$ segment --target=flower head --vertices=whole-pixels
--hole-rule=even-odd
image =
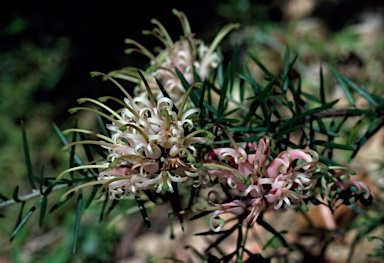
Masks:
[[[180,20],[183,30],[183,35],[178,41],[173,41],[166,29],[158,20],[152,18],[151,22],[157,26],[151,31],[143,31],[144,34],[155,36],[164,46],[156,55],[137,42],[131,39],[126,39],[125,43],[134,46],[126,50],[127,55],[133,52],[142,53],[150,59],[150,67],[145,71],[150,75],[148,79],[148,83],[157,99],[163,96],[157,84],[156,79],[161,80],[167,93],[178,107],[182,102],[182,98],[186,91],[177,72],[177,69],[189,84],[196,83],[196,76],[199,81],[203,81],[209,76],[210,72],[218,66],[220,58],[216,50],[222,39],[233,29],[238,27],[238,24],[230,24],[224,27],[217,35],[210,47],[206,46],[202,40],[196,39],[191,31],[189,22],[185,14],[174,9],[173,12]],[[123,69],[111,72],[110,75],[119,78],[134,82],[138,84],[135,89],[135,94],[146,97],[148,94],[144,83],[132,73],[130,68],[123,68]]]
[[[93,103],[107,111],[109,115],[102,112],[85,107],[74,108],[70,111],[86,110],[95,112],[110,122],[107,126],[110,132],[110,138],[99,134],[95,134],[102,141],[82,141],[72,144],[98,144],[108,151],[107,159],[102,162],[102,167],[107,168],[99,173],[98,181],[107,181],[110,193],[116,198],[120,198],[125,194],[139,194],[141,190],[154,188],[156,192],[167,191],[174,192],[172,182],[180,183],[187,180],[189,171],[193,171],[197,152],[195,144],[207,142],[214,137],[209,131],[198,129],[193,122],[198,118],[200,112],[199,108],[186,108],[185,103],[188,92],[183,99],[184,103],[177,109],[170,98],[162,97],[157,100],[152,93],[143,75],[139,73],[147,87],[148,97],[132,97],[112,78],[102,73],[97,72],[92,75],[101,75],[111,80],[122,90],[126,97],[123,101],[112,97],[103,97],[98,101],[86,98],[79,100],[80,103],[89,102]],[[116,111],[104,104],[107,100],[114,100],[124,107]],[[93,133],[85,130],[73,129],[66,132],[74,132]],[[194,84],[190,89],[194,88]]]
[[[305,206],[304,199],[311,196],[312,181],[316,166],[318,162],[316,153],[308,150],[290,150],[282,152],[275,158],[270,161],[270,151],[268,138],[264,137],[259,142],[257,146],[253,143],[249,143],[243,148],[233,144],[234,148],[221,148],[215,149],[210,157],[210,163],[204,164],[206,168],[211,168],[210,173],[218,176],[220,182],[227,184],[229,187],[235,189],[235,193],[242,198],[241,205],[238,200],[228,203],[228,207],[234,208],[235,203],[238,207],[242,207],[242,212],[247,213],[246,222],[251,225],[255,223],[258,217],[263,211],[272,209],[277,210],[281,208],[291,208],[297,206]],[[233,210],[221,209],[212,214],[212,219],[223,213]],[[214,156],[226,163],[218,163],[213,160]],[[245,148],[256,153],[247,153]]]

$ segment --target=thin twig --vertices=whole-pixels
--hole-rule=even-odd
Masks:
[[[349,112],[352,110],[364,110],[368,111],[370,110],[362,109],[337,109],[333,110],[325,110],[309,116],[307,116],[303,118],[303,122],[310,122],[314,120],[324,118],[345,117],[353,117],[366,115],[365,113],[361,112]],[[272,127],[278,126],[281,123],[287,121],[291,119],[291,117],[287,117],[289,118],[284,118],[280,120],[275,122],[271,122]],[[374,112],[376,113],[375,117],[380,117],[384,116],[384,110],[380,109],[376,109]]]
[[[41,196],[41,192],[38,190],[33,190],[33,192],[17,198],[21,201],[17,201],[14,199],[10,199],[4,202],[0,203],[0,209],[4,208],[11,205],[21,202],[24,202],[32,199],[37,198]],[[59,184],[61,185],[57,185],[52,188],[51,192],[54,192],[65,188],[69,186],[68,184]]]

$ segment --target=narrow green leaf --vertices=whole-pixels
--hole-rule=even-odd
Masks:
[[[319,99],[315,96],[314,96],[311,94],[304,92],[300,93],[305,97],[311,101],[321,104],[323,104],[320,99]]]
[[[75,151],[76,145],[73,145],[70,149],[69,167],[70,168],[74,167],[74,161]],[[77,134],[77,132],[73,132],[75,133],[72,133],[72,143],[76,142]],[[74,172],[72,172],[74,171],[70,172],[70,177],[73,178],[73,176]],[[77,128],[77,122],[76,120],[75,127],[73,128]]]
[[[199,258],[200,258],[201,262],[205,262],[203,261],[207,258],[205,256],[201,254],[198,250],[193,247],[189,245],[184,246],[185,249],[191,249],[195,255]]]
[[[251,103],[250,108],[250,109],[247,113],[243,119],[243,122],[241,126],[248,126],[249,121],[251,120],[252,116],[254,116],[256,111],[260,104],[259,104],[257,100],[255,100]]]
[[[0,193],[0,199],[4,201],[10,200],[7,198],[7,197]]]
[[[41,194],[43,195],[44,193],[43,194],[44,179],[44,166],[43,164],[41,171],[40,177],[39,188]]]
[[[289,77],[290,65],[289,60],[290,62],[290,51],[288,46],[286,46],[285,54],[284,59],[283,77],[283,90],[286,91],[288,90]]]
[[[155,80],[160,89],[161,93],[162,91],[163,96],[172,100],[171,98],[165,89],[163,85],[160,80],[159,81],[156,77]],[[176,104],[173,104],[173,108],[171,109],[175,112],[178,112],[178,110],[175,105]]]
[[[281,233],[276,230],[270,225],[265,221],[263,220],[263,216],[261,215],[260,214],[256,221],[257,223],[271,233],[280,240],[283,246],[285,247],[289,247],[288,243],[287,242]]]
[[[236,249],[234,253],[239,257],[239,254],[242,246],[243,238],[243,233],[242,229],[243,225],[243,216],[241,216],[237,219],[239,220],[238,227],[238,236],[237,240]],[[228,260],[232,258],[231,256]]]
[[[384,98],[379,95],[375,94],[371,94],[371,96],[376,100],[374,101],[378,101],[381,105],[380,108],[383,109],[384,103]]]
[[[30,157],[30,155],[27,138],[24,122],[25,121],[21,121],[22,137],[24,153],[27,169],[28,179],[30,184],[33,189],[37,189],[36,188],[34,184],[34,177],[33,173],[32,164]]]
[[[238,249],[233,252],[229,254],[224,256],[217,261],[217,262],[221,262],[226,263],[230,261],[238,252],[239,254],[239,249]]]
[[[219,86],[221,87],[223,85],[224,77],[224,60],[221,50],[218,50],[221,52],[218,52],[219,56],[220,63],[219,64],[217,70],[217,81]]]
[[[210,104],[208,102],[204,101],[203,104],[204,108],[208,109],[213,115],[218,116],[217,110]]]
[[[41,228],[43,226],[46,213],[47,207],[47,196],[45,196],[47,195],[43,196],[42,200],[42,204],[40,208],[39,227]]]
[[[251,59],[255,62],[269,79],[273,79],[274,78],[273,74],[269,72],[263,64],[255,57],[251,54],[250,55]]]
[[[351,128],[353,129],[350,129],[348,137],[346,141],[346,144],[351,144],[357,138],[358,134],[358,133],[364,125],[363,119],[361,119],[356,122],[356,124]]]
[[[99,221],[100,223],[103,220],[104,216],[104,212],[106,208],[106,206],[108,202],[109,198],[109,192],[107,191],[105,191],[105,198],[103,202],[100,214]]]
[[[314,144],[322,146],[328,148],[339,149],[353,151],[357,148],[349,145],[340,144],[326,141],[316,140],[315,139]]]
[[[284,130],[274,134],[273,138],[280,138],[285,135],[290,134],[294,132],[303,128],[304,126],[304,124],[300,124],[300,125],[295,126],[291,128],[287,129]]]
[[[225,73],[224,78],[223,85],[221,86],[219,103],[218,105],[217,116],[221,116],[224,112],[225,111],[225,107],[227,100],[227,93],[229,86],[231,69],[232,65],[233,62],[230,62],[228,67]]]
[[[384,121],[383,119],[380,123],[379,120],[380,119],[375,119],[370,125],[368,128],[367,132],[358,140],[356,144],[357,146],[350,159],[351,160],[355,157],[359,149],[363,146],[365,142],[375,134],[382,128],[384,127]]]
[[[54,129],[58,135],[60,139],[65,146],[69,144],[66,138],[62,133],[61,131],[56,124],[52,123]],[[80,158],[79,158],[77,154],[74,154],[74,159],[78,165],[82,166],[84,165]],[[71,152],[71,148],[69,151]]]
[[[100,185],[94,185],[92,189],[92,191],[86,203],[85,208],[88,208],[94,199],[100,187]]]
[[[88,144],[84,144],[82,145],[86,155],[88,161],[90,162],[94,161],[94,159],[91,149]],[[87,139],[87,138],[84,133],[78,133],[79,137],[80,137],[80,141],[88,140]]]
[[[178,187],[177,183],[173,182],[172,185],[174,192],[167,192],[167,195],[169,199],[173,210],[175,214],[176,216],[177,214],[180,224],[181,228],[184,232],[184,225],[183,216],[180,212],[182,211],[181,203],[181,199],[178,192]]]
[[[204,118],[206,117],[206,112],[204,108],[203,107],[205,95],[207,89],[209,85],[208,84],[206,80],[203,83],[202,89],[201,89],[200,93],[201,93],[199,97],[200,98],[199,101],[199,105],[198,103],[200,110],[201,108],[201,117]],[[209,90],[208,91],[209,93]]]
[[[267,132],[269,132],[270,128],[270,124],[271,114],[272,112],[268,109],[266,95],[267,95],[266,91],[268,91],[269,92],[274,84],[274,80],[272,79],[268,84],[262,93],[262,95],[260,99],[260,103],[263,115],[264,122],[266,127],[267,127]]]
[[[102,134],[108,137],[110,137],[110,134],[106,127],[106,125],[103,119],[102,118],[99,114],[96,114],[96,116],[99,126],[101,130]]]
[[[348,116],[345,116],[340,122],[335,129],[335,132],[338,133],[341,129],[344,124],[348,119]]]
[[[314,131],[321,134],[334,137],[337,138],[335,137],[340,137],[340,136],[337,132],[333,131],[331,131],[324,129],[325,126],[323,122],[318,122],[318,120],[322,120],[320,118],[316,120],[318,123],[322,123],[322,124],[318,126],[314,126],[312,127],[313,131]]]
[[[331,70],[337,81],[340,85],[349,102],[352,106],[355,106],[355,101],[346,84],[342,77],[342,74],[338,72],[332,67],[330,67]]]
[[[205,216],[212,213],[211,211],[204,211],[202,212],[194,215],[189,219],[191,220],[195,220]],[[196,233],[195,235],[197,235]]]
[[[79,189],[78,192],[77,205],[75,222],[74,231],[74,239],[73,250],[73,254],[75,254],[76,253],[78,237],[79,237],[80,222],[82,209],[83,196],[82,189]]]
[[[233,227],[228,230],[213,243],[205,250],[208,251],[212,248],[216,247],[224,240],[230,235],[237,229],[237,225],[236,223]]]
[[[320,94],[320,99],[322,104],[326,104],[325,94],[324,79],[322,65],[320,67],[320,90],[319,88]]]
[[[262,250],[263,248],[263,251],[267,249],[269,245],[271,245],[274,239],[275,241],[276,237],[277,236],[272,236],[274,237],[270,238],[270,240],[266,242],[267,243],[263,246]],[[280,231],[279,234],[281,235],[286,234],[289,232],[287,231]]]
[[[51,213],[56,210],[56,209],[60,207],[68,201],[74,194],[74,192],[72,192],[68,194],[66,198],[67,199],[61,200],[54,205],[52,207],[49,211],[49,213]]]
[[[191,85],[188,82],[180,71],[176,66],[175,69],[175,70],[185,90],[188,91]],[[194,105],[199,105],[199,99],[196,94],[195,91],[191,91],[189,95]]]
[[[148,228],[149,229],[151,229],[151,224],[150,219],[147,212],[143,202],[139,196],[135,195],[135,200],[145,224]]]
[[[328,150],[328,158],[333,159],[333,151],[334,147],[329,147]],[[333,119],[330,124],[329,129],[330,132],[334,132],[335,128],[335,123]],[[328,134],[328,143],[334,143],[334,138],[333,136]]]
[[[191,210],[191,209],[194,204],[195,199],[198,195],[201,188],[200,187],[196,188],[198,187],[190,187],[190,194],[187,207],[186,210]]]
[[[148,197],[149,200],[155,204],[156,204],[156,197],[152,192],[151,190],[147,189],[148,190],[143,190],[144,194]]]
[[[41,203],[43,199],[39,199],[29,210],[26,214],[17,224],[11,235],[11,236],[10,240],[12,241],[16,235],[25,224],[32,215],[36,210]],[[24,207],[24,204],[26,203],[23,203],[22,207]],[[22,212],[22,211],[23,210],[19,211]]]
[[[329,135],[329,132],[327,128],[326,128],[324,123],[321,118],[319,118],[315,121],[318,123],[319,127],[319,131],[320,133]]]
[[[240,79],[240,83],[241,82],[239,86],[239,95],[238,93],[241,102],[244,102],[245,98],[244,95],[245,97],[245,89],[244,80]]]
[[[376,101],[363,89],[361,88],[354,82],[346,76],[342,74],[340,74],[341,78],[353,89],[357,92],[369,102],[373,107],[377,107],[378,105]]]
[[[119,202],[121,200],[113,199],[112,202],[106,212],[104,216],[105,217],[107,217],[109,215]]]
[[[13,199],[17,202],[21,202],[23,201],[19,199],[18,194],[19,190],[19,186],[17,186],[19,185],[15,186],[15,188],[13,192]]]
[[[282,129],[292,124],[297,124],[302,122],[306,116],[308,116],[313,115],[326,109],[330,108],[338,102],[338,100],[335,100],[335,101],[325,104],[319,107],[308,110],[284,122],[277,127],[277,129]]]

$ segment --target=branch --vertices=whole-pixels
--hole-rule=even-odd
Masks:
[[[324,118],[341,117],[348,117],[361,116],[367,114],[363,112],[368,112],[370,110],[360,109],[337,109],[335,110],[328,110],[315,114],[312,116],[308,116],[304,119],[307,121],[320,118]],[[375,112],[377,117],[379,117],[384,116],[384,110],[380,109],[377,109],[373,112]],[[358,112],[358,111],[362,111],[362,112]]]
[[[38,190],[33,190],[33,192],[25,195],[18,198],[21,201],[16,201],[15,199],[11,199],[1,203],[0,205],[0,209],[4,208],[11,205],[22,202],[25,202],[32,199],[40,197],[42,195],[40,191]],[[51,192],[54,192],[65,188],[69,186],[68,184],[59,184],[61,185],[57,185],[52,188]]]
[[[305,122],[309,122],[318,119],[324,118],[345,117],[353,117],[367,115],[368,111],[370,113],[372,114],[368,114],[369,115],[375,116],[379,118],[384,116],[384,110],[382,109],[376,109],[375,111],[371,111],[367,109],[336,109],[334,110],[325,110],[321,112],[316,113],[313,115],[307,116],[303,119],[302,123]],[[281,120],[273,122],[271,122],[272,127],[276,127],[283,122],[287,121],[291,119],[291,117],[287,117],[289,118],[284,118]]]

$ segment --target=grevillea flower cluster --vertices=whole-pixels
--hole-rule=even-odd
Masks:
[[[322,200],[315,200],[328,206],[332,209],[340,204],[347,204],[357,199],[368,204],[371,197],[369,188],[363,183],[350,178],[351,172],[341,167],[329,167],[319,162],[318,154],[314,150],[291,149],[282,152],[272,157],[269,140],[266,136],[258,142],[245,143],[241,148],[229,135],[232,147],[225,147],[214,148],[212,142],[215,137],[212,132],[201,128],[196,124],[213,122],[199,119],[200,109],[188,103],[190,93],[201,84],[196,81],[204,81],[217,66],[220,58],[216,50],[219,43],[228,33],[239,25],[230,24],[222,29],[209,48],[191,33],[189,23],[184,13],[174,10],[174,14],[179,17],[185,35],[174,43],[165,28],[156,20],[151,20],[158,28],[143,33],[154,35],[166,46],[156,56],[134,40],[129,39],[125,41],[134,47],[127,50],[127,53],[139,52],[149,57],[151,65],[146,71],[146,76],[140,71],[127,68],[106,74],[93,71],[92,76],[102,76],[113,82],[124,93],[124,99],[106,96],[96,100],[88,98],[79,99],[79,103],[92,103],[104,111],[84,107],[72,108],[71,112],[82,110],[95,112],[109,122],[107,126],[110,136],[104,135],[81,129],[69,129],[62,133],[66,134],[74,132],[87,134],[99,139],[74,142],[67,145],[68,149],[77,144],[92,144],[102,146],[108,153],[107,158],[98,162],[71,168],[59,175],[57,180],[61,180],[66,173],[86,169],[97,169],[97,181],[83,184],[70,191],[74,191],[82,187],[100,184],[116,199],[120,199],[127,195],[140,195],[143,190],[152,190],[158,193],[174,192],[174,186],[185,183],[189,178],[193,182],[187,186],[209,188],[208,199],[211,206],[208,210],[213,211],[210,222],[211,230],[219,232],[226,222],[219,216],[228,213],[243,217],[248,225],[254,225],[262,213],[266,211],[295,208],[307,211],[307,203],[318,195]],[[132,97],[114,78],[126,79],[138,84]],[[227,200],[220,202],[221,196],[213,186],[218,183],[227,188]],[[121,106],[117,111],[107,106],[106,101],[113,101]],[[187,90],[182,82],[183,78],[192,85]]]
[[[223,148],[214,149],[209,162],[204,165],[210,175],[218,177],[218,181],[232,190],[232,194],[238,198],[226,203],[215,203],[220,199],[217,191],[210,191],[207,198],[215,211],[212,215],[210,222],[212,230],[219,232],[226,222],[218,216],[227,212],[236,215],[246,215],[245,220],[249,225],[253,225],[261,213],[268,210],[290,209],[299,207],[304,211],[308,211],[307,204],[309,199],[315,192],[314,184],[319,180],[323,183],[323,190],[329,194],[324,199],[335,200],[349,198],[353,195],[357,195],[360,200],[368,200],[370,196],[370,190],[364,183],[350,179],[350,175],[346,170],[333,174],[326,174],[331,180],[331,187],[324,178],[320,177],[322,170],[316,151],[294,149],[281,152],[276,158],[271,158],[269,141],[266,136],[257,143],[247,143],[245,147]],[[336,191],[332,199],[329,195],[330,191]],[[219,224],[215,226],[214,221],[219,219]],[[246,152],[255,152],[250,154]]]
[[[177,107],[181,104],[185,93],[185,89],[176,71],[176,67],[183,76],[187,82],[191,84],[197,81],[203,82],[218,65],[220,62],[220,57],[216,49],[221,41],[230,31],[239,26],[238,24],[227,24],[217,35],[209,47],[201,39],[196,39],[191,31],[190,25],[188,20],[184,13],[173,9],[173,12],[180,20],[184,33],[180,40],[173,41],[164,26],[155,18],[150,21],[157,26],[151,31],[143,31],[144,34],[155,36],[165,47],[159,49],[157,56],[136,41],[131,39],[126,39],[125,42],[133,47],[126,50],[127,55],[133,52],[138,52],[146,56],[150,59],[150,67],[145,71],[148,76],[148,83],[153,93],[157,99],[160,99],[163,95],[158,86],[155,79],[162,81],[164,88]],[[138,84],[135,89],[135,95],[146,97],[148,96],[144,82],[133,73],[131,68],[128,67],[108,73],[113,77],[127,80]]]
[[[67,148],[77,144],[97,144],[108,150],[107,160],[95,165],[76,167],[65,172],[87,168],[94,168],[103,169],[98,175],[98,183],[108,185],[110,193],[117,199],[122,198],[124,194],[140,194],[140,190],[154,189],[158,192],[165,191],[173,192],[172,182],[179,183],[186,181],[188,177],[188,172],[196,161],[196,149],[194,145],[206,142],[214,138],[213,134],[207,130],[197,129],[193,121],[200,115],[200,109],[196,108],[185,109],[186,101],[190,93],[186,93],[178,111],[170,98],[162,97],[156,101],[143,75],[139,72],[146,84],[149,98],[139,97],[132,98],[115,80],[102,73],[94,72],[93,76],[102,75],[115,83],[123,92],[126,97],[123,101],[113,97],[101,97],[99,101],[87,98],[79,99],[79,103],[90,102],[106,110],[111,115],[86,107],[79,107],[71,109],[71,113],[81,110],[93,111],[111,122],[107,127],[111,133],[110,137],[85,130],[77,129],[69,129],[63,133],[78,132],[96,135],[102,141],[82,141],[69,144]],[[112,100],[124,107],[116,111],[104,104],[108,100]],[[191,92],[195,86],[193,84],[188,91]],[[65,174],[63,172],[59,179]]]

